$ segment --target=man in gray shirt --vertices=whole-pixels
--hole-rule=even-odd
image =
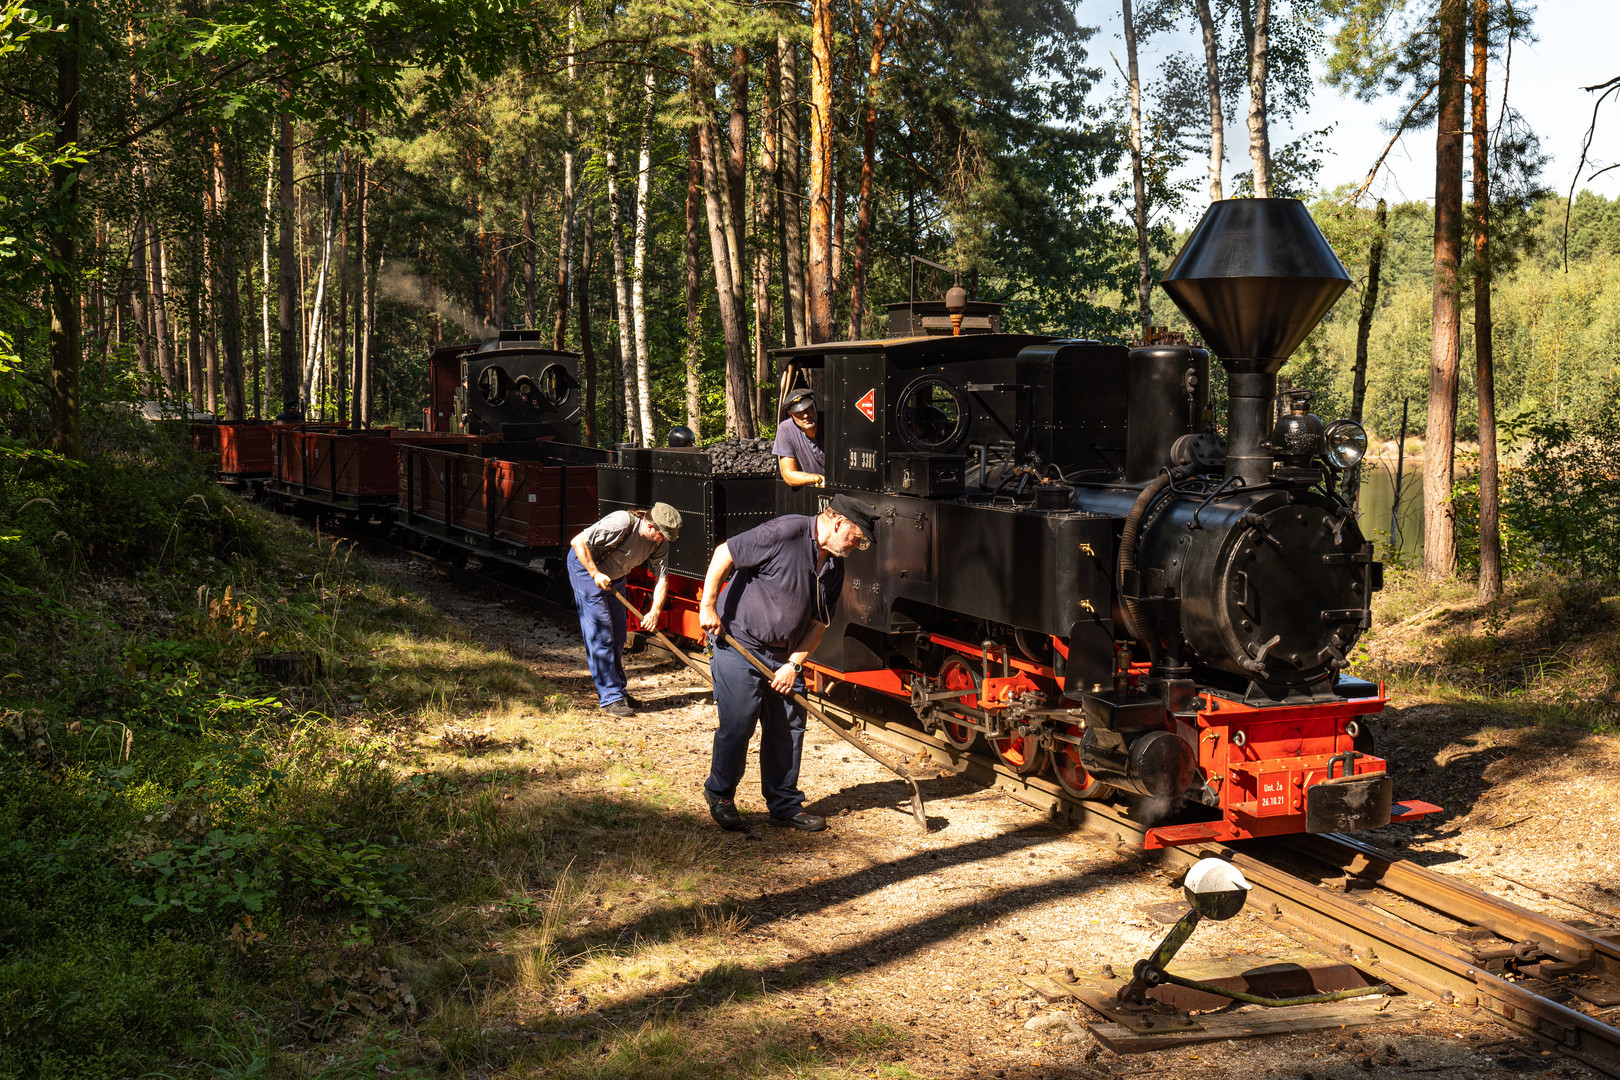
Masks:
[[[626,609],[611,593],[622,588],[626,574],[646,562],[656,579],[652,603],[640,624],[643,631],[655,628],[667,594],[668,542],[678,538],[682,519],[674,507],[657,502],[650,511],[615,511],[573,537],[567,564],[586,647],[589,668],[602,711],[621,717],[632,716],[635,704],[628,694],[622,659],[627,627]]]

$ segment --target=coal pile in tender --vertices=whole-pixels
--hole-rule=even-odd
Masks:
[[[773,450],[773,440],[764,438],[739,439],[733,435],[707,446],[702,449],[711,459],[711,472],[715,474],[750,476],[775,475],[778,471],[778,462]]]

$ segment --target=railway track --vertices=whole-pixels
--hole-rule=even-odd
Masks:
[[[1282,932],[1403,991],[1497,1022],[1538,1044],[1620,1079],[1620,942],[1620,929],[1567,924],[1380,850],[1354,837],[1327,834],[1248,843],[1240,847],[1206,842],[1141,854],[1181,868],[1211,855],[1232,861],[1253,885],[1249,910]],[[960,750],[911,726],[909,707],[857,688],[840,687],[835,695],[817,695],[817,703],[832,719],[886,747],[913,758],[923,754],[940,768],[998,790],[1117,847],[1139,850],[1147,827],[1130,819],[1122,807],[1072,799],[1053,781],[1018,774],[994,759]],[[555,618],[572,612],[504,566],[492,577],[371,535],[350,535],[370,548],[427,560],[467,583],[489,588]],[[665,651],[653,638],[641,638],[649,651]]]
[[[1346,836],[1326,834],[1233,845],[1203,843],[1143,854],[1183,868],[1211,855],[1232,861],[1253,885],[1248,909],[1284,933],[1405,992],[1502,1024],[1539,1045],[1580,1061],[1611,1077],[1620,1074],[1620,930],[1567,924]],[[880,744],[912,757],[923,753],[936,764],[1064,820],[1103,841],[1139,850],[1146,828],[1114,805],[1073,800],[1052,781],[1019,775],[995,760],[959,750],[908,725],[895,704],[859,692],[817,699],[824,713]]]

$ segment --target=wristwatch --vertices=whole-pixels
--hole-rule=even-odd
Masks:
[[[803,668],[803,664],[796,662],[791,662],[790,660],[791,665],[796,673],[798,672],[802,672]]]

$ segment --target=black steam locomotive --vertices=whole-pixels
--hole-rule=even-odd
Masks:
[[[822,403],[828,487],[792,490],[777,481],[714,476],[702,454],[689,449],[629,450],[598,470],[602,509],[669,500],[692,522],[671,557],[678,582],[666,629],[697,638],[696,600],[714,543],[777,512],[814,512],[816,495],[847,491],[878,506],[879,533],[870,550],[850,556],[837,617],[812,659],[813,689],[852,683],[908,700],[921,726],[963,749],[981,740],[1009,767],[1025,775],[1048,769],[1072,795],[1095,799],[1118,789],[1183,809],[1174,822],[1148,832],[1149,847],[1277,834],[1367,829],[1434,810],[1424,803],[1395,803],[1385,762],[1373,754],[1366,718],[1385,707],[1382,688],[1343,674],[1382,571],[1334,480],[1365,451],[1365,434],[1351,421],[1324,426],[1297,396],[1275,417],[1277,370],[1345,289],[1349,276],[1297,200],[1241,200],[1213,204],[1162,283],[1222,361],[1230,417],[1224,442],[1209,426],[1209,353],[1179,344],[1141,348],[960,329],[996,325],[988,306],[952,300],[950,312],[895,305],[889,339],[813,345],[784,351],[784,390],[810,384]]]

